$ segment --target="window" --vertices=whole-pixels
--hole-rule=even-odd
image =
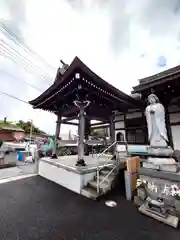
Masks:
[[[130,144],[146,144],[146,142],[145,129],[143,128],[141,129],[128,129],[127,132],[127,142]]]
[[[124,134],[120,132],[119,131],[116,135],[116,140],[122,142],[124,142]]]

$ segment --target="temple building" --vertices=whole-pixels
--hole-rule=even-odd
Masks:
[[[139,94],[141,95],[141,99],[145,102],[146,101],[149,94],[154,93],[157,95],[161,103],[164,105],[166,113],[166,120],[169,143],[172,148],[180,150],[180,137],[179,139],[180,133],[180,66],[175,67],[159,73],[155,75],[148,77],[139,80],[139,85],[133,87],[133,89],[132,93],[135,94]]]
[[[142,125],[144,128],[145,122],[144,117],[137,121],[141,128],[138,128],[131,117],[136,109],[140,112],[140,116],[142,116],[143,107],[143,101],[134,98],[122,92],[105,81],[97,75],[90,69],[77,57],[75,58],[69,66],[61,61],[63,65],[62,68],[59,68],[54,82],[47,90],[38,97],[29,103],[36,109],[39,108],[53,113],[57,115],[56,135],[56,139],[58,139],[60,134],[60,128],[61,124],[77,125],[79,138],[78,143],[78,158],[77,165],[84,165],[84,154],[86,154],[86,145],[88,145],[88,137],[90,132],[90,128],[95,125],[91,124],[91,120],[97,120],[102,122],[103,124],[108,122],[109,124],[111,143],[113,143],[116,139],[116,135],[119,134],[120,140],[125,141],[125,139],[134,138],[134,133],[140,142],[145,142],[141,134],[138,135],[138,130],[143,132]],[[76,119],[80,120],[78,124],[71,121]],[[127,124],[127,132],[126,128],[125,124]],[[118,126],[116,130],[114,129]]]
[[[179,94],[180,86],[179,82],[180,70],[180,66],[176,67],[155,75],[139,80],[139,85],[134,87],[130,96],[122,92],[105,81],[90,69],[76,56],[70,65],[61,61],[62,65],[58,70],[53,84],[43,93],[35,99],[30,102],[34,109],[40,109],[54,113],[57,117],[57,121],[55,133],[56,142],[59,142],[61,124],[74,125],[78,127],[78,135],[76,141],[77,151],[78,155],[65,156],[57,157],[57,144],[56,144],[51,158],[45,157],[40,159],[39,168],[39,174],[44,177],[82,195],[95,199],[109,191],[112,187],[120,169],[125,170],[126,168],[125,164],[127,155],[132,153],[132,148],[136,155],[140,150],[148,145],[148,133],[146,119],[144,111],[147,105],[147,98],[151,93],[155,93],[165,108],[165,118],[167,129],[167,133],[170,146],[175,149],[180,149],[180,142],[179,138],[180,128],[180,109]],[[92,143],[90,136],[91,129],[105,128],[110,138],[105,150],[98,155],[93,153],[93,148],[90,155],[89,149],[94,143],[97,147],[98,142]],[[121,152],[124,152],[124,156],[119,157]],[[92,119],[98,121],[97,123],[92,123]]]

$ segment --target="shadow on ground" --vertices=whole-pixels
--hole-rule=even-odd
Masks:
[[[92,201],[72,192],[38,176],[36,177],[28,178],[13,182],[0,185],[0,194],[1,198],[0,211],[0,240],[31,240],[31,239],[46,240],[93,240],[97,239],[102,240],[120,240],[141,239],[145,240],[154,239],[168,239],[175,240],[180,238],[180,231],[164,225],[139,213],[133,203],[127,201],[116,191],[107,197],[105,197],[111,200],[115,200],[118,204],[115,208],[109,208],[104,204],[105,198],[98,201]]]

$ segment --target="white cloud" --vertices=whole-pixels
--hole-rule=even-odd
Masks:
[[[177,0],[161,0],[157,1],[153,0],[108,0],[104,1],[86,0],[56,0],[52,1],[48,0],[26,0],[23,8],[24,14],[19,22],[18,16],[14,14],[12,19],[12,11],[8,11],[9,6],[7,0],[1,0],[0,5],[5,7],[0,9],[1,18],[8,20],[13,20],[18,22],[14,29],[24,38],[28,45],[44,58],[49,63],[57,69],[60,58],[69,64],[77,54],[90,68],[106,80],[121,90],[130,93],[132,86],[138,84],[137,79],[143,77],[150,75],[167,68],[180,64],[180,28],[178,23],[180,19],[179,6]],[[52,133],[55,131],[55,117],[48,113],[38,110],[34,110],[29,106],[8,98],[1,95],[1,103],[6,102],[7,107],[2,109],[0,117],[6,115],[15,120],[22,118],[24,119],[33,118],[35,123],[40,127],[45,130]],[[13,80],[4,75],[0,75],[6,82],[3,87],[3,90],[29,101],[39,95],[39,92],[26,84],[19,83],[15,79]],[[15,69],[12,63],[0,59],[4,66],[17,77],[24,79],[28,82],[43,90],[48,87],[48,83],[39,79],[39,78],[29,74],[23,70]],[[160,56],[164,56],[167,61],[167,65],[161,69],[157,66],[157,60]],[[53,80],[56,71],[51,71],[46,69],[53,78],[49,82],[50,84]],[[63,126],[62,132],[67,132],[67,126]],[[16,0],[19,4],[21,4],[21,0]],[[39,64],[37,60],[34,64]],[[29,57],[27,53],[25,57]],[[34,61],[32,57],[30,61]]]

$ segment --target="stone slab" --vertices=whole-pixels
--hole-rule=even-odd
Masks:
[[[146,204],[144,204],[140,206],[139,211],[144,214],[157,220],[173,227],[176,228],[178,227],[179,219],[178,217],[168,214],[166,218],[160,216],[155,214],[156,213],[153,213],[149,211],[147,211],[147,209],[145,205]]]
[[[172,157],[174,153],[173,149],[169,147],[160,147],[162,148],[158,147],[149,147],[148,150],[148,155],[153,156],[161,156]]]
[[[151,177],[163,179],[171,181],[180,182],[180,172],[175,173],[162,171],[155,170],[153,169],[148,169],[143,167],[139,169],[138,168],[138,173],[139,175],[143,175]]]
[[[147,162],[143,162],[142,167],[143,165],[143,168],[151,169],[161,171],[176,173],[179,171],[179,168],[177,164],[168,164],[156,165],[152,163]]]

